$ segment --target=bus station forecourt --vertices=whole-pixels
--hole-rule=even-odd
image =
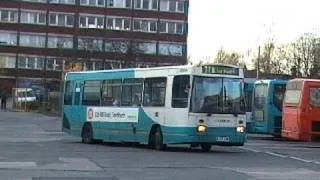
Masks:
[[[297,119],[304,122],[302,128],[300,124],[290,124],[293,113],[286,114],[288,108],[292,108],[289,102],[294,98],[299,101],[300,97],[313,103],[310,117],[316,115],[318,111],[316,104],[320,98],[318,94],[320,87],[317,81],[311,80],[259,80],[253,83],[252,89],[246,87],[242,68],[236,66],[224,64],[210,64],[199,66],[167,66],[163,67],[77,72],[68,73],[65,78],[63,114],[63,131],[77,137],[81,137],[82,142],[90,144],[97,142],[131,142],[148,145],[158,150],[162,150],[171,144],[188,144],[192,147],[200,146],[203,151],[210,151],[212,145],[229,146],[243,146],[249,133],[272,135],[293,140],[306,140],[310,141],[317,140],[319,124],[315,118],[307,118],[311,122],[307,124],[302,111],[298,110]],[[312,81],[312,93],[299,93],[295,88],[294,93],[285,89],[292,86],[293,81],[301,81],[301,84]],[[290,138],[292,133],[304,136],[311,136],[307,139],[297,138]],[[253,108],[250,113],[245,109],[249,102]],[[252,114],[250,124],[246,122],[248,113]],[[305,109],[302,105],[296,102],[295,107]],[[302,84],[300,90],[304,89]]]

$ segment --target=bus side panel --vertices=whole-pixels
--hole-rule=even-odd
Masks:
[[[80,120],[74,117],[76,117],[75,114],[81,112],[75,112],[75,111],[74,107],[70,106],[64,106],[63,119],[63,131],[68,133],[73,136],[81,136],[81,132],[83,123],[83,121],[78,121]]]
[[[153,124],[163,124],[164,120],[164,113],[160,113],[162,108],[139,108],[138,118],[138,122],[91,122],[93,126],[94,132],[94,138],[103,140],[107,142],[138,142],[142,144],[147,144],[149,141],[149,134]],[[122,108],[121,112],[126,112],[126,108]],[[156,115],[157,113],[157,117],[155,117]]]
[[[301,107],[303,107],[304,97],[303,98],[304,91],[302,87],[301,97],[302,96],[300,99],[300,103],[295,105],[296,106],[292,106],[286,105],[284,102],[283,111],[283,115],[282,119],[283,123],[282,129],[282,133],[281,135],[286,138],[294,140],[300,140],[300,136],[301,120],[303,119],[302,115],[303,111],[301,111]],[[289,85],[293,82],[288,82],[290,83]]]
[[[320,136],[320,108],[318,107],[319,103],[319,98],[320,83],[318,82],[306,82],[305,84],[303,98],[303,106],[301,109],[302,113],[301,120],[301,133],[300,131],[301,136],[301,140],[308,141],[315,140],[319,140]]]
[[[252,112],[252,129],[253,133],[269,133],[269,116],[269,91],[269,83],[258,83],[260,84],[255,84],[254,89],[254,98]],[[257,105],[256,103],[255,105],[255,99],[256,87],[258,86],[264,86],[263,89],[263,91],[259,93],[261,94],[262,92],[264,96],[264,103],[261,99],[258,104],[259,108],[258,110]]]
[[[269,101],[271,102],[273,102],[268,105],[268,117],[270,122],[269,125],[269,133],[270,133],[277,136],[279,135],[280,136],[281,135],[282,125],[282,118],[283,96],[284,98],[285,89],[280,89],[279,86],[285,86],[286,84],[285,82],[281,81],[274,81],[276,82],[272,82],[272,88],[270,88],[270,92]],[[276,86],[278,86],[277,90],[276,91]],[[282,101],[279,100],[282,99]],[[280,103],[281,101],[281,105]]]
[[[165,122],[166,115],[165,114],[165,107],[143,107],[140,111],[139,118],[139,122],[137,128],[138,133],[138,137],[139,141],[143,144],[145,144],[149,142],[149,136],[153,125],[160,125],[164,139],[164,143],[166,142],[165,135],[165,133],[163,129]]]
[[[309,87],[308,87],[306,82],[305,81],[302,91],[301,106],[297,109],[298,117],[298,127],[297,131],[298,135],[298,140],[308,141],[309,139],[310,130],[308,125],[310,122],[310,121],[307,109],[308,108],[309,100]]]
[[[94,138],[110,142],[137,142],[137,128],[139,120],[139,108],[128,108],[106,107],[87,107],[83,110],[87,112],[84,115],[85,119],[83,120],[90,122],[92,125],[94,133]],[[134,118],[130,119],[126,119],[127,115],[131,116],[137,113],[137,119]],[[122,117],[116,118],[112,115],[125,115]],[[93,117],[95,118],[88,118],[89,114],[90,110]]]

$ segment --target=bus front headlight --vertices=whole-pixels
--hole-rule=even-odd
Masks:
[[[241,126],[239,126],[236,128],[237,132],[244,133],[245,131],[245,127]]]
[[[206,125],[198,125],[197,128],[197,132],[207,132],[208,128]]]

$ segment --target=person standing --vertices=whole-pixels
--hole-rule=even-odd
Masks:
[[[6,110],[7,98],[6,92],[3,92],[1,95],[1,108],[2,110]]]

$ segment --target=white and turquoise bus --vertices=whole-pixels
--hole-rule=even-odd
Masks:
[[[82,142],[91,143],[100,141],[113,142],[136,142],[142,144],[148,144],[158,150],[162,150],[169,144],[183,144],[200,145],[204,151],[210,151],[212,145],[242,146],[246,139],[246,123],[243,90],[243,70],[236,66],[220,64],[210,64],[212,65],[194,66],[189,65],[179,66],[172,66],[149,68],[125,69],[67,73],[65,79],[63,117],[63,131],[82,138]]]

